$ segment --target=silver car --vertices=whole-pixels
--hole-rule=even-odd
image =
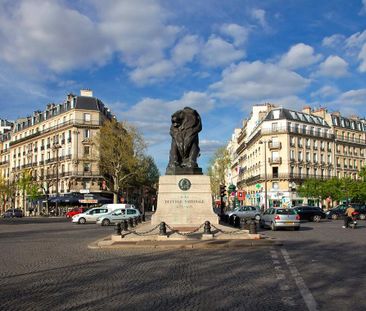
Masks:
[[[240,206],[242,207],[238,207],[233,210],[229,211],[225,213],[228,217],[230,222],[232,222],[235,217],[246,218],[251,218],[257,220],[261,219],[260,218],[260,209],[254,206]]]
[[[278,228],[291,228],[294,230],[299,230],[300,226],[300,217],[294,209],[274,208],[268,208],[261,216],[260,223],[260,227],[265,228],[263,227],[268,227],[274,231]]]
[[[129,208],[127,209],[120,209],[114,210],[114,211],[102,216],[97,219],[96,223],[102,225],[102,226],[106,226],[120,222],[123,220],[140,216],[141,215],[139,211],[139,210],[133,208]]]

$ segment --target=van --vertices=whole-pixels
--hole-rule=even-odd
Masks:
[[[109,210],[110,212],[115,210],[118,209],[125,209],[134,208],[136,207],[132,204],[118,203],[113,203],[109,204],[105,204],[100,207],[101,208],[105,208]]]

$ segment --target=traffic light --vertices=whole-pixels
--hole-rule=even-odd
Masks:
[[[226,195],[226,186],[224,185],[220,185],[220,197],[225,197]]]

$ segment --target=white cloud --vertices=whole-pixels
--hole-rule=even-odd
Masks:
[[[362,48],[358,56],[358,59],[362,60],[361,61],[359,68],[358,68],[360,72],[366,72],[366,43],[365,43]]]
[[[310,94],[312,96],[310,97],[315,97],[326,98],[339,94],[339,89],[333,86],[324,86],[322,87],[316,91],[315,91]]]
[[[359,14],[361,15],[365,15],[366,13],[366,0],[362,0],[362,3],[363,7],[361,9]]]
[[[234,43],[237,47],[238,46],[242,45],[247,41],[249,33],[249,30],[246,28],[237,24],[223,24],[220,28],[221,35],[222,34],[228,36],[234,39]]]
[[[161,60],[164,58],[164,50],[173,45],[180,30],[177,26],[167,24],[168,13],[160,6],[158,1],[143,0],[137,1],[122,0],[118,1],[110,0],[98,1],[94,1],[100,20],[100,28],[105,37],[109,38],[115,49],[120,52],[123,60],[130,66],[148,66]]]
[[[295,69],[305,67],[313,64],[319,61],[322,55],[315,55],[313,47],[302,43],[300,43],[291,47],[289,51],[281,57],[279,64],[280,66],[291,69]]]
[[[363,106],[365,104],[366,100],[366,88],[362,89],[352,90],[350,90],[341,94],[337,100],[335,102],[340,104],[341,105],[359,106]]]
[[[334,34],[334,35],[327,37],[323,38],[322,43],[323,46],[330,48],[337,48],[343,45],[344,42],[346,38],[344,35],[338,34]]]
[[[225,146],[226,142],[220,141],[218,140],[202,139],[199,144],[200,144],[201,153],[203,154],[210,155],[217,151],[218,148]]]
[[[211,36],[206,43],[202,50],[201,59],[203,64],[209,67],[215,67],[224,66],[243,58],[245,55],[245,51],[237,49],[231,44],[219,37],[215,36]]]
[[[366,30],[362,32],[358,32],[352,35],[348,38],[346,40],[346,48],[349,49],[360,49],[362,46],[366,41]]]
[[[290,96],[305,89],[308,85],[311,82],[296,73],[280,67],[276,65],[263,63],[259,61],[256,61],[252,63],[246,62],[242,62],[237,65],[233,65],[223,71],[222,76],[222,80],[209,86],[213,92],[213,94],[221,98],[228,99],[257,100],[265,100],[268,98],[274,98]]]
[[[348,74],[348,64],[345,60],[338,56],[332,55],[331,54],[324,62],[319,65],[319,69],[317,73],[315,74],[323,76],[333,77],[337,78],[342,77]]]
[[[3,7],[0,11],[0,39],[2,43],[0,47],[0,57],[7,62],[18,67],[28,68],[35,64],[42,66],[46,66],[52,70],[58,72],[70,69],[84,67],[93,64],[100,65],[105,63],[111,54],[111,51],[105,39],[100,33],[96,24],[87,17],[75,10],[64,7],[57,1],[47,1],[30,0],[26,1],[22,1],[12,7],[14,11],[8,11],[6,2],[2,2]]]
[[[162,60],[148,66],[143,67],[139,67],[134,70],[130,73],[130,77],[132,81],[133,81],[137,84],[142,84],[153,83],[169,76],[173,76],[175,73],[175,68],[174,64],[170,61],[166,60]]]
[[[202,46],[202,41],[198,36],[192,35],[186,35],[186,36],[179,40],[179,41],[175,46],[172,51],[172,58],[173,62],[179,65],[183,65],[188,62],[191,62],[195,56],[199,53]]]
[[[266,19],[266,11],[265,11],[262,9],[253,9],[251,12],[251,16],[263,27],[261,28],[267,29],[268,27]]]

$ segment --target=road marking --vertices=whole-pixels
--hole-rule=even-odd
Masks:
[[[316,302],[313,296],[308,288],[305,283],[297,269],[293,263],[286,249],[282,248],[281,251],[287,265],[288,265],[289,269],[302,296],[307,306],[309,311],[317,311],[318,307]]]

